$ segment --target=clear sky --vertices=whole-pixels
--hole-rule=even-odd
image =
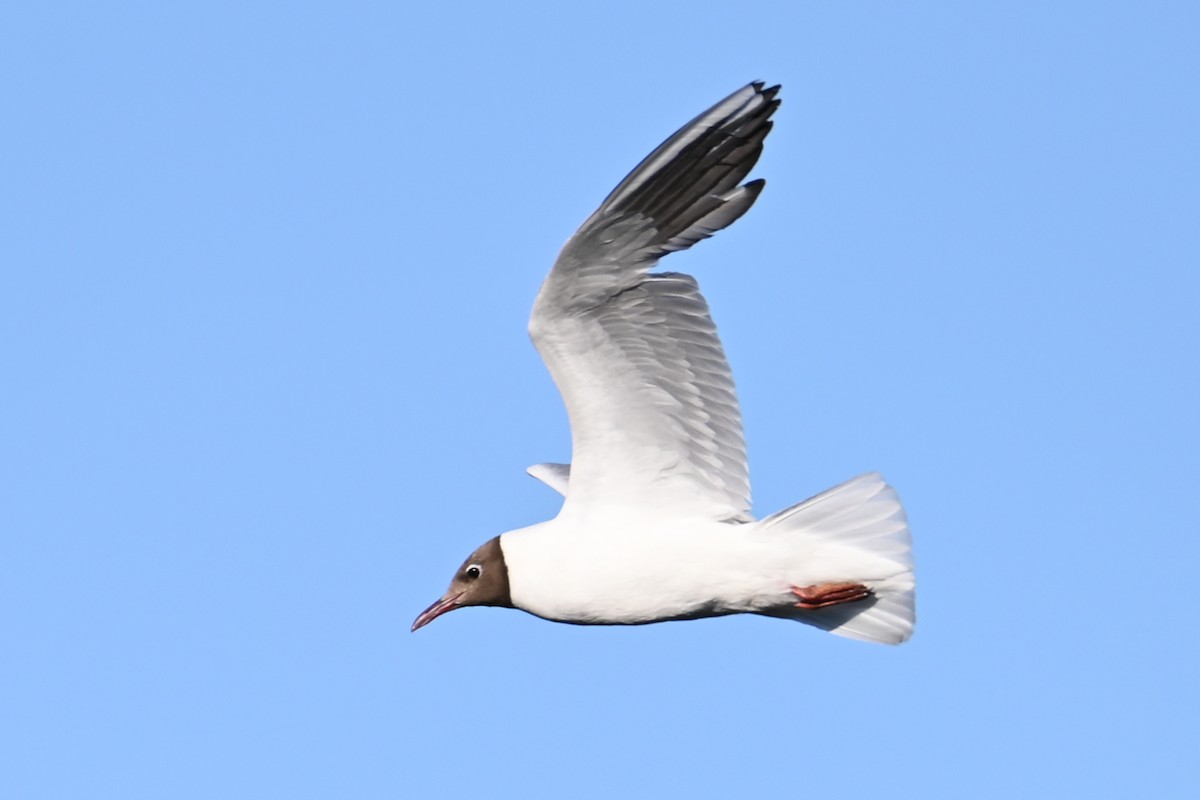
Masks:
[[[4,798],[327,798],[1190,797],[1200,779],[1196,639],[1200,376],[1200,13],[1194,3],[348,3],[10,3],[0,18],[0,787]],[[770,513],[866,470],[881,470],[904,498],[916,540],[919,620],[914,640],[898,648],[856,643],[775,619],[731,618],[623,629],[558,626],[512,610],[464,609],[410,635],[412,618],[440,594],[460,559],[492,534],[554,516],[559,501],[523,468],[570,457],[566,414],[524,330],[532,300],[561,243],[639,158],[697,112],[753,78],[782,83],[784,102],[756,173],[769,183],[754,210],[730,229],[662,266],[698,275],[722,332],[742,397],[758,514]]]

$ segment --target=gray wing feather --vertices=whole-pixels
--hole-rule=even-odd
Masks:
[[[574,456],[567,505],[652,503],[661,506],[678,505],[712,518],[749,520],[749,482],[741,419],[729,367],[705,302],[694,279],[684,274],[649,272],[661,256],[681,250],[733,223],[751,207],[765,184],[761,180],[739,185],[759,158],[779,90],[754,83],[728,97],[682,128],[636,167],[568,241],[539,293],[530,322],[531,336],[561,391],[571,419]]]

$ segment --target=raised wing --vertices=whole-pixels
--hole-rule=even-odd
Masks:
[[[738,521],[750,519],[749,479],[741,419],[731,374],[706,304],[693,277],[681,274],[649,272],[663,255],[683,249],[733,223],[750,208],[763,187],[763,180],[741,184],[759,157],[776,108],[778,88],[754,83],[731,95],[673,134],[624,179],[567,243],[538,294],[529,330],[563,397],[571,420],[573,443],[570,488],[563,512],[656,508],[668,513]]]

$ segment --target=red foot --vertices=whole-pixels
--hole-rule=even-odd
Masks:
[[[806,609],[818,609],[839,604],[863,599],[871,595],[871,591],[861,583],[843,582],[845,583],[828,583],[804,587],[792,587],[792,593],[801,601],[795,604],[797,608]]]

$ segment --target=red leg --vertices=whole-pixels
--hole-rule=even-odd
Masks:
[[[801,601],[795,604],[797,608],[808,609],[817,609],[839,604],[863,599],[871,595],[870,589],[860,583],[844,582],[842,583],[828,583],[802,587],[792,587],[792,593]]]

